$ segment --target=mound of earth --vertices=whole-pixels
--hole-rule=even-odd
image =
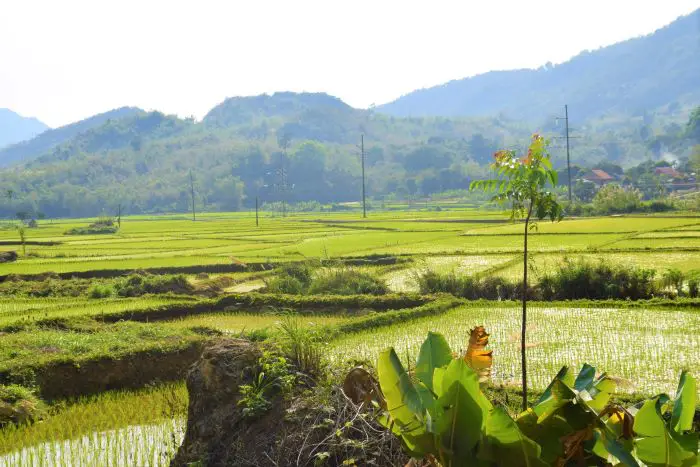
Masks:
[[[4,263],[13,262],[17,260],[18,256],[16,252],[14,251],[3,251],[1,252],[0,253],[0,263]]]
[[[316,386],[300,383],[293,397],[271,399],[271,408],[257,419],[245,418],[238,403],[241,398],[239,386],[252,383],[259,370],[258,364],[263,352],[259,344],[239,339],[222,339],[209,345],[188,373],[189,408],[185,439],[171,463],[172,467],[192,465],[213,466],[315,466],[366,465],[385,466],[404,465],[408,460],[402,453],[400,443],[395,437],[374,422],[374,416],[349,400],[337,386]],[[299,382],[309,379],[300,375]]]

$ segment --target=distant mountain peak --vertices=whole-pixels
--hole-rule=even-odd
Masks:
[[[338,98],[325,93],[297,92],[284,91],[271,94],[263,94],[255,96],[241,96],[228,98],[212,109],[204,118],[204,122],[211,125],[224,126],[246,123],[258,116],[266,117],[277,116],[284,117],[311,109],[332,109],[344,111],[350,111],[355,110]]]
[[[21,140],[4,148],[0,148],[0,167],[27,160],[37,157],[66,142],[84,132],[102,125],[108,121],[146,113],[142,109],[135,107],[121,107],[88,118],[81,121],[53,129],[45,125],[43,130],[36,136],[27,140]]]
[[[25,117],[7,108],[0,108],[0,148],[32,138],[50,128],[46,124],[33,117]]]

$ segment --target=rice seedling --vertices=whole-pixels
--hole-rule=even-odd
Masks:
[[[622,391],[654,394],[672,386],[681,370],[688,369],[693,373],[700,373],[700,361],[697,357],[697,350],[700,346],[700,314],[693,311],[637,310],[606,308],[568,308],[533,306],[530,315],[528,359],[532,362],[527,370],[534,389],[542,390],[563,365],[581,366],[585,361],[629,383],[623,386]],[[453,349],[464,349],[471,328],[482,324],[491,334],[490,344],[494,352],[493,378],[497,382],[507,384],[516,382],[520,369],[519,342],[519,316],[516,306],[495,307],[465,307],[437,316],[370,330],[348,335],[328,344],[327,351],[333,361],[358,360],[375,361],[380,351],[393,345],[401,357],[415,356],[428,331],[440,332],[446,337]]]

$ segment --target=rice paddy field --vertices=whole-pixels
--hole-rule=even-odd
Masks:
[[[425,270],[488,277],[519,278],[522,271],[522,224],[511,224],[503,213],[458,209],[439,212],[428,211],[373,213],[365,220],[356,213],[295,214],[286,218],[262,215],[259,227],[250,213],[201,214],[195,223],[185,216],[139,216],[123,218],[119,233],[104,235],[66,235],[67,230],[88,225],[93,219],[43,220],[37,228],[26,229],[26,243],[22,245],[13,223],[0,223],[0,251],[17,251],[18,260],[0,264],[0,281],[25,281],[32,293],[0,294],[0,369],[13,377],[39,374],[52,365],[73,365],[78,375],[93,363],[129,358],[133,355],[166,357],[174,352],[186,352],[214,337],[254,334],[275,338],[281,321],[296,314],[301,326],[329,336],[323,343],[325,361],[338,365],[351,361],[375,361],[380,351],[392,345],[403,359],[414,359],[428,331],[443,332],[454,351],[465,348],[471,327],[483,324],[491,335],[490,346],[494,353],[493,383],[517,387],[520,364],[519,343],[520,307],[513,302],[460,301],[437,313],[419,313],[421,306],[392,307],[369,298],[352,305],[324,295],[318,303],[281,301],[260,293],[282,264],[312,259],[341,260],[381,278],[398,300],[418,293],[416,275]],[[695,303],[682,307],[669,303],[644,303],[540,302],[531,304],[528,333],[529,378],[535,390],[543,390],[562,365],[580,366],[584,361],[619,378],[623,393],[648,395],[672,391],[682,368],[700,377],[700,311]],[[0,466],[69,465],[167,465],[183,438],[188,396],[181,378],[147,385],[142,389],[125,390],[112,380],[109,390],[92,395],[51,398],[42,421],[29,425],[0,426]],[[700,217],[689,214],[668,216],[629,216],[570,219],[555,224],[543,222],[530,235],[532,281],[571,258],[656,269],[658,275],[675,268],[689,278],[700,278]],[[136,296],[53,296],[50,291],[77,276],[107,286],[135,269],[153,274],[183,274],[198,292],[190,294],[165,293]],[[224,285],[213,294],[199,293],[201,285],[222,278]],[[388,311],[392,320],[376,319]]]

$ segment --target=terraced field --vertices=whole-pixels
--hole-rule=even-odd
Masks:
[[[264,218],[257,229],[252,218],[242,216],[207,216],[196,222],[184,219],[126,218],[118,234],[85,236],[63,235],[68,229],[86,224],[87,220],[43,222],[38,229],[27,229],[27,255],[12,263],[0,264],[0,274],[35,274],[49,271],[63,273],[116,269],[121,270],[164,268],[195,269],[199,266],[225,267],[235,262],[280,262],[310,258],[336,258],[378,255],[406,255],[414,258],[448,256],[455,258],[453,264],[497,264],[503,262],[502,255],[517,255],[522,245],[521,226],[506,222],[498,214],[473,212],[419,213],[411,216],[379,214],[368,220],[357,220],[346,214],[325,218],[309,215],[286,218]],[[700,220],[696,217],[630,217],[573,219],[554,224],[542,222],[531,238],[531,248],[536,258],[538,253],[547,253],[547,257],[581,254],[589,256],[616,254],[626,262],[643,265],[656,264],[660,251],[667,260],[661,267],[678,267],[693,274],[700,268],[693,261],[700,251]],[[17,233],[10,228],[0,230],[0,250],[21,250]]]
[[[41,221],[38,228],[26,229],[25,255],[13,224],[0,224],[0,250],[18,251],[18,261],[0,264],[0,373],[3,383],[32,381],[40,395],[52,404],[44,423],[0,429],[0,465],[58,465],[119,464],[131,460],[140,464],[166,465],[181,436],[187,401],[181,379],[204,343],[221,336],[247,336],[259,339],[284,337],[280,323],[289,319],[322,337],[326,361],[339,365],[351,360],[375,361],[379,351],[392,344],[402,358],[415,353],[428,330],[443,332],[456,350],[464,347],[470,328],[484,324],[492,335],[495,382],[510,385],[517,377],[520,363],[518,335],[519,309],[511,302],[468,302],[450,297],[419,296],[416,275],[425,270],[488,277],[518,278],[522,271],[522,225],[506,222],[503,213],[459,210],[438,212],[374,213],[365,221],[354,214],[305,214],[283,218],[264,215],[258,228],[251,213],[202,214],[195,223],[183,216],[124,217],[117,235],[64,235],[70,228],[86,226],[92,219]],[[700,376],[700,317],[697,300],[682,308],[672,301],[631,306],[624,303],[561,302],[539,303],[532,308],[529,335],[530,376],[535,389],[541,390],[561,366],[591,363],[621,379],[623,392],[648,394],[672,390],[682,367]],[[669,217],[639,216],[573,219],[554,224],[542,222],[532,234],[530,268],[534,282],[570,257],[656,269],[659,276],[671,268],[700,279],[700,217],[689,215]],[[283,264],[310,259],[331,260],[380,277],[396,295],[352,296],[266,294],[264,288]],[[123,296],[114,292],[117,282],[136,269],[147,275],[185,274],[192,292]],[[82,279],[111,290],[106,296],[80,288],[61,288]],[[76,399],[108,388],[114,390],[152,385],[157,380],[159,384],[136,394],[110,391]],[[57,376],[73,383],[62,386],[52,383]],[[173,380],[177,390],[161,384]]]

